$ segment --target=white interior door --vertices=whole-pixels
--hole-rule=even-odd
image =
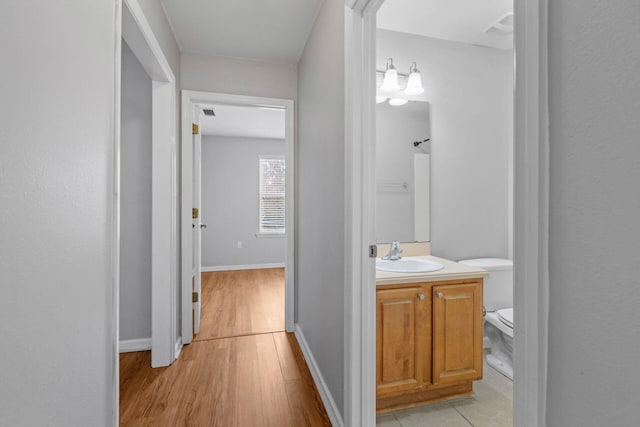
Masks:
[[[193,147],[193,206],[194,208],[192,217],[193,249],[193,256],[192,277],[194,301],[193,306],[193,334],[199,333],[201,312],[201,234],[206,225],[202,223],[201,200],[201,134],[199,130],[199,126],[200,108],[196,106],[194,109],[193,119],[194,129],[192,141]]]

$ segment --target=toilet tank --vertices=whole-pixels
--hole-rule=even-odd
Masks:
[[[513,308],[513,264],[512,260],[496,258],[479,258],[457,261],[461,264],[484,269],[489,271],[489,275],[484,281],[483,293],[484,305],[487,311],[496,311],[505,308]]]

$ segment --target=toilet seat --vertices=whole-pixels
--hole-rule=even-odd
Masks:
[[[484,320],[492,325],[497,329],[508,336],[513,337],[514,332],[514,328],[510,326],[500,318],[499,312],[487,312]]]
[[[500,321],[511,328],[515,327],[514,326],[513,319],[513,308],[505,308],[507,309],[502,309],[497,311],[498,317]]]

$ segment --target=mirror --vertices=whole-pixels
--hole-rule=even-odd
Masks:
[[[376,243],[388,243],[395,240],[403,242],[430,241],[430,145],[431,131],[429,102],[409,101],[405,106],[392,106],[386,103],[376,105]]]

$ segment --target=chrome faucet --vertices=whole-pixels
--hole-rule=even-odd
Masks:
[[[400,254],[404,251],[400,248],[400,242],[398,241],[392,241],[390,248],[389,253],[383,257],[381,258],[384,260],[390,260],[394,261],[399,260],[402,258]]]

